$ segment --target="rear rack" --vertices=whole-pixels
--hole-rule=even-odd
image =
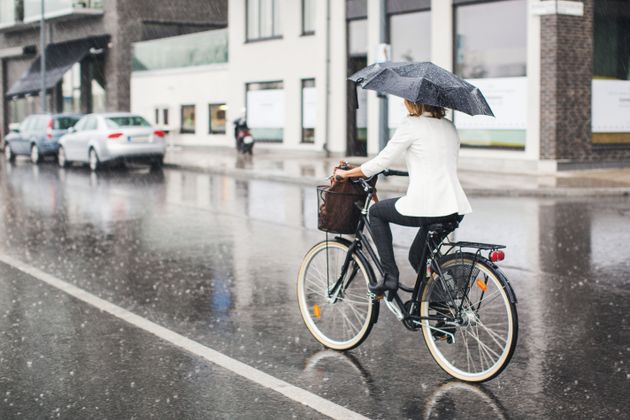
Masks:
[[[449,247],[449,251],[445,252],[447,253],[454,248],[473,248],[483,250],[494,250],[503,249],[507,247],[505,245],[493,244],[474,242],[461,241],[457,242],[450,242],[442,244]]]
[[[492,252],[497,250],[506,248],[505,245],[474,242],[461,241],[457,242],[446,242],[442,244],[443,247],[447,247],[447,251],[441,254],[444,255],[451,254],[454,249],[456,250],[455,253],[462,253],[464,248],[470,248],[475,250],[475,262],[482,251],[488,251],[488,257],[490,260]]]

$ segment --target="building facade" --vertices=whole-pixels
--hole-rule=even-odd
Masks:
[[[0,95],[0,124],[3,134],[7,132],[9,123],[21,121],[26,116],[40,111],[41,76],[40,67],[41,46],[40,41],[40,29],[41,8],[44,2],[46,57],[45,85],[47,111],[85,113],[99,111],[126,111],[130,109],[130,95],[129,86],[132,66],[131,45],[135,42],[224,27],[227,23],[227,2],[223,0],[188,0],[180,7],[174,7],[171,0],[44,0],[0,0]]]
[[[452,117],[462,137],[461,165],[467,169],[521,171],[552,171],[568,168],[627,165],[630,161],[630,8],[625,0],[542,1],[532,0],[228,0],[228,29],[176,38],[134,44],[134,54],[142,63],[132,75],[132,109],[170,130],[176,143],[194,145],[233,146],[231,122],[245,113],[260,147],[349,155],[373,155],[380,150],[405,114],[400,98],[384,98],[371,91],[356,91],[346,80],[349,74],[376,61],[432,61],[479,86],[497,117],[472,117],[456,112]],[[181,64],[166,59],[153,63],[145,51],[158,50],[167,42],[189,50]]]

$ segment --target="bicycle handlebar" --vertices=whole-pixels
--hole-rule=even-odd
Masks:
[[[356,184],[360,184],[367,193],[372,187],[367,183],[371,180],[376,176],[381,174],[385,176],[409,176],[409,172],[390,169],[386,169],[381,172],[367,178],[359,178],[349,179],[349,181]],[[339,175],[335,175],[335,180],[339,182],[345,179]]]
[[[386,169],[380,174],[383,174],[385,176],[409,176],[409,172],[390,169]]]
[[[361,180],[370,180],[374,177],[382,174],[383,175],[387,177],[388,176],[409,176],[409,172],[390,169],[385,169],[383,171],[365,179],[363,178],[350,179],[350,181],[356,183],[360,183]],[[339,175],[336,175],[335,178],[336,181],[343,181],[344,178]]]

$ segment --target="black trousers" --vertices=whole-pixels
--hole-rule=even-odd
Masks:
[[[452,221],[459,217],[456,213],[451,215],[439,217],[415,217],[402,215],[395,209],[395,204],[399,198],[394,198],[380,201],[371,207],[369,213],[370,225],[374,241],[380,257],[381,263],[386,274],[397,279],[399,276],[399,271],[395,261],[393,249],[393,240],[390,225],[392,223],[405,226],[416,227],[421,227],[428,224]],[[416,266],[420,261],[423,244],[419,243],[422,236],[419,231],[409,251],[409,261]],[[414,271],[419,267],[414,266]]]

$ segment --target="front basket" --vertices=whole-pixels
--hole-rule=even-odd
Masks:
[[[317,186],[318,202],[318,229],[326,232],[342,234],[354,234],[361,217],[361,208],[366,196],[365,193],[349,192],[340,192],[332,191],[329,186]]]

